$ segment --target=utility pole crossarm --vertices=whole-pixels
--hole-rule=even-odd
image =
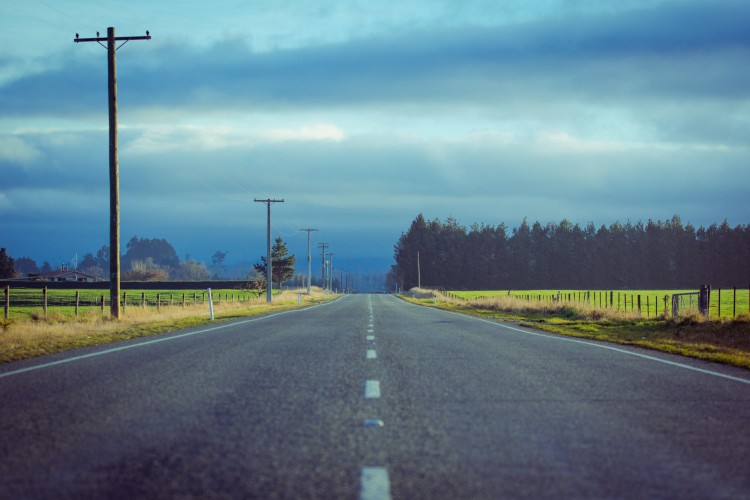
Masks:
[[[108,37],[84,38],[79,38],[78,34],[76,34],[76,38],[74,40],[75,43],[84,42],[105,42],[109,40]],[[144,40],[149,40],[152,38],[149,34],[145,36],[140,36],[118,37],[114,37],[115,42],[116,41]]]

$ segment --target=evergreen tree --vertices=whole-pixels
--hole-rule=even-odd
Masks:
[[[36,262],[32,258],[28,257],[23,257],[14,260],[14,268],[15,272],[27,276],[34,273],[39,273],[39,268]]]
[[[543,227],[538,221],[531,225],[526,219],[507,237],[504,223],[496,228],[474,224],[468,232],[451,217],[442,223],[437,219],[428,222],[420,213],[406,232],[402,234],[394,248],[395,269],[392,274],[402,288],[408,289],[417,285],[417,254],[420,256],[421,280],[423,286],[440,286],[451,289],[514,289],[567,288],[585,289],[668,288],[696,288],[701,284],[711,284],[715,288],[746,284],[750,279],[750,226],[730,227],[727,221],[704,228],[683,224],[678,214],[665,221],[615,223],[597,229],[591,221],[584,229],[564,219],[559,224],[549,223]]]
[[[280,287],[283,282],[287,281],[293,277],[295,272],[294,265],[296,261],[295,255],[288,255],[288,251],[285,243],[281,237],[277,237],[271,250],[272,268],[272,281],[277,282]],[[261,256],[261,262],[253,265],[255,272],[262,275],[263,277],[267,276],[267,260],[266,256]]]
[[[96,265],[100,268],[104,270],[109,275],[110,259],[110,250],[108,245],[104,245],[96,252]]]
[[[153,239],[143,238],[139,239],[137,236],[133,236],[126,245],[127,252],[122,257],[122,267],[127,269],[131,267],[133,262],[140,261],[145,261],[150,257],[156,265],[166,269],[176,269],[179,265],[179,258],[173,246],[164,239]]]
[[[0,279],[14,278],[16,273],[14,267],[14,259],[7,254],[6,248],[0,248]]]
[[[92,253],[87,253],[78,264],[78,268],[83,270],[84,269],[98,267],[97,261]]]

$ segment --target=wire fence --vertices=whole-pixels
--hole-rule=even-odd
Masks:
[[[53,309],[64,314],[76,316],[85,311],[90,311],[98,308],[103,313],[110,304],[109,293],[105,294],[100,290],[81,290],[34,288],[13,288],[6,286],[4,292],[4,318],[8,319],[13,315],[23,315],[40,314],[46,318],[49,309]],[[164,307],[184,307],[192,305],[206,304],[208,300],[208,290],[178,291],[141,291],[131,290],[122,292],[120,300],[121,308],[125,311],[130,307],[150,308],[158,310]],[[214,290],[211,295],[213,304],[246,302],[259,298],[262,292],[257,290]]]
[[[449,296],[464,300],[495,297],[502,294],[529,301],[554,301],[574,303],[585,303],[597,308],[636,312],[645,318],[674,317],[700,311],[699,291],[676,290],[619,291],[611,290],[568,290],[564,291],[540,290],[535,291],[521,290],[508,290],[501,292],[444,292]],[[727,318],[735,318],[742,314],[750,314],[750,284],[746,287],[734,287],[722,289],[708,289],[708,308],[704,312],[710,319]]]

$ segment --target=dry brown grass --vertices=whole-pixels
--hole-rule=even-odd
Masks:
[[[514,296],[501,295],[467,300],[422,289],[422,293],[430,292],[439,302],[448,303],[457,308],[478,309],[501,312],[511,315],[526,316],[530,315],[555,316],[570,320],[597,321],[601,320],[618,321],[637,321],[643,319],[636,311],[619,311],[608,308],[599,308],[586,303],[558,301],[530,301]]]
[[[97,311],[88,311],[74,318],[50,311],[46,319],[36,316],[26,319],[17,319],[0,323],[0,362],[7,362],[61,351],[73,348],[129,339],[177,329],[201,325],[209,322],[208,304],[162,307],[159,311],[154,307],[143,308],[128,306],[120,320],[113,320]],[[322,290],[314,289],[310,296],[302,292],[302,304],[298,306],[298,291],[287,291],[275,296],[271,305],[267,304],[264,297],[243,302],[224,302],[214,305],[214,315],[217,321],[256,315],[319,303],[323,300]]]
[[[496,320],[516,322],[522,325],[560,334],[637,346],[750,368],[750,315],[744,314],[734,319],[707,320],[696,312],[687,312],[677,318],[643,318],[636,312],[617,311],[607,308],[597,308],[587,304],[551,301],[529,301],[511,296],[499,296],[466,300],[427,290],[419,290],[414,298],[407,294],[409,301]]]

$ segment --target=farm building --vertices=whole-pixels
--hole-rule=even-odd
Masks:
[[[28,279],[35,281],[45,281],[68,282],[90,282],[101,281],[101,278],[90,275],[77,270],[69,269],[60,270],[39,274],[30,274]]]

